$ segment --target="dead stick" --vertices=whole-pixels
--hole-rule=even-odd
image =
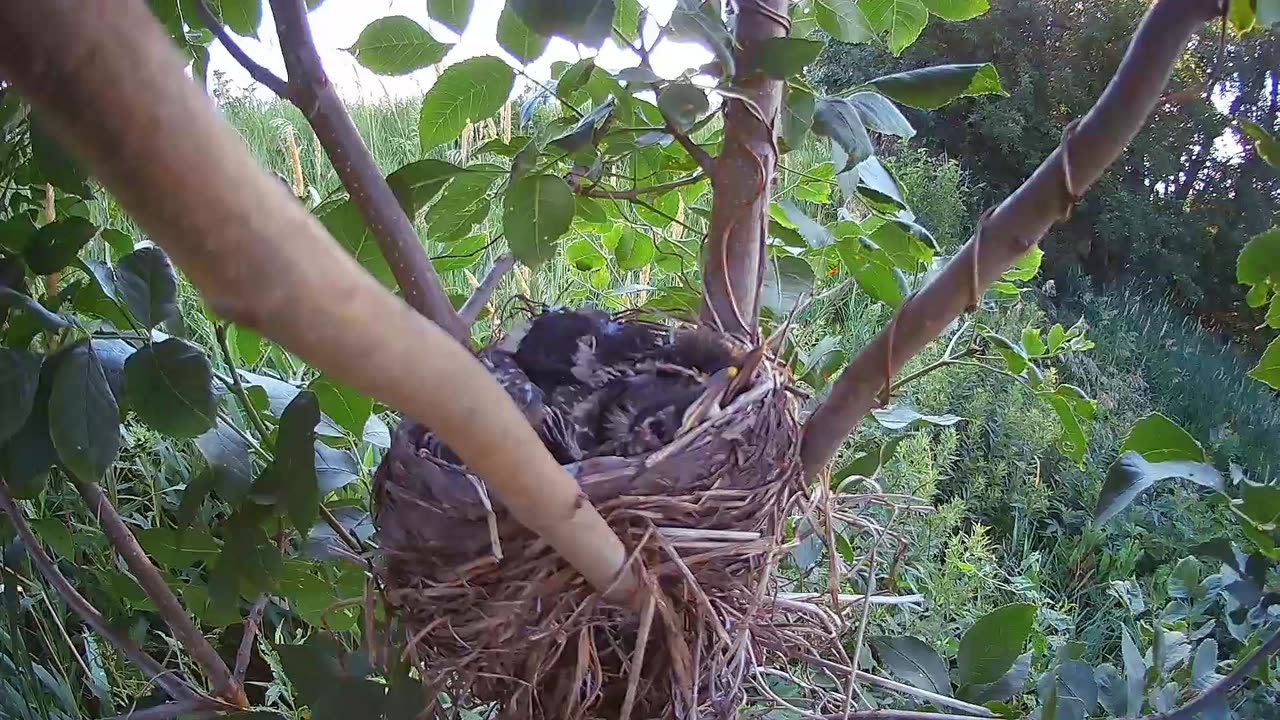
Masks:
[[[233,675],[237,682],[243,683],[251,657],[253,645],[263,619],[263,615],[270,598],[269,594],[263,593],[254,604],[244,623],[243,636],[238,649]]]
[[[73,478],[79,492],[113,546],[123,559],[140,586],[155,605],[171,632],[206,674],[216,694],[237,707],[248,707],[248,701],[241,684],[232,677],[231,671],[193,621],[190,614],[178,599],[109,500],[96,483]]]
[[[13,0],[0,4],[0,72],[49,118],[55,136],[88,166],[138,222],[174,258],[218,315],[254,329],[338,380],[431,427],[495,492],[518,520],[545,539],[598,589],[614,588],[616,597],[630,599],[638,586],[631,570],[624,571],[625,547],[550,454],[504,390],[452,336],[393,296],[356,263],[275,177],[263,170],[245,148],[242,140],[182,72],[183,62],[164,31],[142,0]]]
[[[198,698],[198,694],[175,674],[162,666],[142,649],[112,629],[98,610],[89,603],[60,572],[55,564],[44,551],[22,512],[12,498],[7,485],[0,479],[0,508],[10,519],[27,552],[40,573],[59,595],[70,609],[83,619],[86,624],[115,647],[171,698],[180,701]]]
[[[816,409],[805,426],[802,455],[806,473],[812,477],[828,464],[845,439],[877,403],[877,398],[886,382],[886,364],[893,373],[917,354],[969,306],[973,296],[981,293],[1036,244],[1052,224],[1062,217],[1078,195],[1093,184],[1139,131],[1159,101],[1173,67],[1196,28],[1222,12],[1219,0],[1159,0],[1143,19],[1125,57],[1103,95],[1065,142],[981,225],[981,250],[976,259],[977,243],[972,238],[938,276],[909,301],[897,319],[862,349],[841,375],[828,399]],[[979,288],[973,288],[975,267]],[[1069,150],[1070,167],[1065,166]]]

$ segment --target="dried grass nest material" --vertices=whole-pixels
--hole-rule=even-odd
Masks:
[[[498,703],[505,718],[646,718],[733,715],[741,699],[744,675],[757,658],[756,637],[767,621],[765,607],[786,518],[802,489],[797,408],[785,367],[763,361],[729,404],[659,449],[634,456],[600,455],[564,465],[642,566],[644,581],[661,593],[639,614],[608,606],[555,552],[511,518],[498,501],[418,424],[402,422],[375,477],[375,517],[383,556],[379,569],[389,607],[407,630],[410,654],[436,698],[442,693],[462,705]],[[518,402],[529,389],[513,379],[508,353],[489,347],[479,355]],[[624,325],[645,321],[613,318]]]

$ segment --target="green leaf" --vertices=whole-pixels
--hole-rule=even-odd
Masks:
[[[160,248],[152,246],[140,248],[121,258],[115,270],[117,289],[120,297],[128,308],[130,313],[144,328],[149,329],[178,316],[176,274],[170,259]]]
[[[157,431],[175,438],[194,438],[214,427],[217,403],[212,386],[212,370],[209,360],[199,347],[178,338],[169,338],[159,343],[148,345],[132,354],[124,364],[128,404],[141,421]]]
[[[1163,462],[1173,460],[1189,460],[1204,463],[1207,459],[1204,449],[1197,440],[1185,430],[1167,417],[1159,413],[1152,413],[1138,421],[1130,431],[1121,448],[1121,452],[1135,451],[1151,462]]]
[[[401,206],[410,217],[415,217],[419,211],[434,199],[447,184],[456,176],[466,173],[465,169],[446,161],[434,159],[426,159],[407,164],[388,175],[387,180]],[[351,201],[345,201],[321,216],[321,221],[328,225],[327,216],[336,215],[341,208],[352,208],[352,213],[345,213],[353,216],[363,229],[363,219]]]
[[[92,198],[92,192],[88,182],[88,177],[80,166],[44,128],[44,124],[38,114],[30,115],[29,126],[32,161],[40,176],[48,183],[68,193],[86,199]]]
[[[896,455],[898,447],[906,436],[898,435],[889,438],[882,443],[856,455],[851,461],[832,473],[831,481],[839,494],[846,490],[846,480],[853,478],[875,478],[884,466]],[[820,361],[821,365],[815,369],[823,375],[830,375],[837,369],[836,365],[847,361],[847,352],[835,350],[828,361]]]
[[[479,261],[484,250],[490,242],[490,238],[484,234],[474,234],[457,241],[450,246],[447,257],[437,257],[431,262],[438,272],[447,272],[471,267]]]
[[[410,18],[402,15],[378,18],[363,29],[353,46],[347,49],[361,65],[377,74],[394,76],[406,74],[441,62],[450,46],[435,40],[426,29]]]
[[[1259,484],[1247,482],[1241,488],[1240,510],[1247,517],[1259,525],[1270,525],[1280,521],[1280,487],[1273,485]]]
[[[927,23],[928,13],[924,5],[918,0],[860,0],[859,4],[862,9],[871,28],[878,34],[888,35],[888,45],[894,55],[899,55],[918,38]]]
[[[193,567],[199,563],[208,563],[211,567],[219,555],[220,543],[207,530],[189,529],[182,533],[162,526],[134,531],[143,550],[164,568],[171,569],[181,569]]]
[[[1042,718],[1054,718],[1058,720],[1084,720],[1098,703],[1098,690],[1093,671],[1087,664],[1078,660],[1070,660],[1062,663],[1041,677],[1038,688],[1042,703]]]
[[[837,163],[835,167],[837,173],[842,173],[851,169],[874,154],[874,149],[869,135],[858,111],[849,101],[838,98],[823,97],[817,100],[814,118],[813,129],[816,134],[830,139],[845,152],[846,157],[843,163]]]
[[[782,152],[788,152],[801,148],[813,124],[815,109],[815,96],[807,91],[790,85],[787,89],[786,99],[782,111],[782,125],[779,137]]]
[[[532,31],[544,36],[559,36],[570,40],[575,43],[597,48],[609,37],[615,13],[615,0],[558,0],[552,3],[541,0],[509,0],[508,5]]]
[[[348,661],[340,644],[328,633],[314,633],[301,645],[280,645],[275,648],[282,667],[301,702],[309,707],[313,720],[344,720],[355,717],[381,717],[386,686],[346,669],[353,664]]]
[[[221,420],[217,420],[216,426],[195,438],[194,442],[212,474],[212,486],[224,500],[231,504],[235,504],[247,493],[253,482],[253,465],[249,453],[249,446],[243,436]]]
[[[472,12],[473,0],[427,0],[427,10],[430,18],[442,24],[457,34],[461,35],[467,24]]]
[[[946,664],[934,649],[918,638],[909,636],[894,637],[880,636],[872,636],[869,641],[880,663],[902,681],[914,687],[942,695],[950,695],[951,687]]]
[[[7,249],[15,253],[21,253],[27,248],[35,234],[36,229],[32,222],[24,215],[19,214],[0,221],[0,248]]]
[[[964,418],[950,414],[942,415],[926,415],[903,403],[899,403],[885,408],[877,408],[872,411],[873,416],[877,423],[889,430],[902,430],[918,424],[924,424],[936,426],[952,426]]]
[[[220,0],[222,22],[235,34],[245,37],[258,37],[258,29],[262,22],[262,0]]]
[[[1022,346],[1026,353],[1030,357],[1040,357],[1046,354],[1047,348],[1043,339],[1041,329],[1032,327],[1027,327],[1023,329],[1022,338]]]
[[[1114,717],[1122,717],[1127,714],[1128,702],[1124,680],[1116,666],[1105,663],[1094,669],[1094,679],[1099,692],[1099,700],[1105,710]]]
[[[350,434],[354,438],[361,438],[367,421],[373,409],[374,402],[346,385],[323,375],[310,383],[309,388],[316,395],[322,412]]]
[[[1280,390],[1280,337],[1271,342],[1257,365],[1249,371],[1249,376],[1272,387],[1273,389]]]
[[[990,8],[988,0],[923,0],[924,4],[931,14],[950,21],[965,21],[985,14]]]
[[[899,270],[892,256],[868,237],[861,236],[839,240],[837,247],[840,261],[853,276],[860,287],[873,298],[895,309],[901,306],[905,299],[909,290],[905,275]]]
[[[49,401],[49,436],[61,462],[74,477],[84,482],[96,482],[102,478],[116,458],[120,448],[120,411],[99,359],[89,343],[80,343],[57,358]]]
[[[732,38],[721,17],[721,3],[717,0],[677,0],[676,6],[671,15],[669,23],[670,34],[673,39],[698,43],[712,52],[720,63],[725,77],[733,77],[735,73]]]
[[[1110,468],[1097,502],[1094,514],[1095,523],[1102,526],[1127,507],[1139,495],[1157,482],[1175,478],[1184,478],[1204,487],[1221,492],[1225,490],[1225,482],[1216,469],[1203,463],[1186,461],[1150,462],[1136,452],[1129,451],[1123,454]]]
[[[319,491],[322,498],[360,479],[360,463],[350,451],[331,447],[317,440],[314,444],[314,462]]]
[[[1013,266],[1002,274],[1004,280],[1012,282],[1017,281],[1026,282],[1032,280],[1039,272],[1044,252],[1039,246],[1035,246],[1031,250],[1019,257]]]
[[[991,332],[986,332],[982,335],[1003,358],[1010,373],[1018,375],[1026,371],[1030,363],[1025,353],[1021,347],[1001,335]]]
[[[1198,690],[1203,691],[1207,690],[1217,682],[1220,678],[1216,671],[1218,659],[1218,646],[1215,639],[1210,638],[1201,642],[1197,648],[1192,661],[1191,678],[1192,685]]]
[[[811,218],[789,198],[783,198],[778,204],[785,216],[786,221],[798,231],[811,249],[822,249],[833,244],[835,239],[830,230]]]
[[[813,7],[815,21],[822,30],[837,40],[850,43],[866,42],[875,38],[875,32],[863,11],[855,0],[815,0]]]
[[[660,90],[657,101],[658,107],[678,131],[687,132],[710,108],[705,92],[700,88],[689,83],[677,82],[668,85]]]
[[[1059,446],[1062,452],[1079,464],[1083,464],[1088,446],[1088,439],[1081,422],[1080,412],[1088,414],[1090,406],[1076,402],[1062,394],[1062,386],[1052,392],[1043,391],[1036,394],[1048,401],[1058,417],[1063,430],[1059,440]]]
[[[16,434],[27,421],[31,413],[39,384],[40,370],[43,358],[39,355],[23,350],[0,348],[0,445]]]
[[[991,94],[1008,95],[1001,85],[998,73],[993,64],[946,65],[923,68],[890,75],[871,80],[868,84],[894,101],[923,110],[933,110],[943,107],[958,98]]]
[[[487,172],[470,172],[456,178],[427,213],[428,221],[427,237],[433,242],[449,243],[464,236],[487,217],[491,203],[487,194],[498,176],[486,170],[500,171],[496,165],[472,166],[481,167]]]
[[[35,499],[44,488],[48,471],[57,460],[57,454],[50,438],[49,401],[57,357],[43,364],[36,391],[26,422],[5,442],[0,442],[0,477],[4,478],[17,499]]]
[[[587,82],[595,68],[594,58],[585,58],[571,65],[560,74],[555,87],[557,97],[563,100],[568,100]]]
[[[984,684],[997,682],[1008,672],[1020,654],[1032,629],[1037,610],[1034,604],[1019,603],[1000,607],[976,621],[961,638],[957,655],[958,669],[958,682],[965,684]]]
[[[508,3],[500,14],[497,26],[496,35],[499,45],[524,65],[530,64],[544,53],[549,41],[549,37],[531,31],[516,13],[512,3]]]
[[[263,356],[264,348],[263,337],[251,328],[239,325],[235,325],[230,327],[230,335],[229,344],[234,350],[241,364],[248,366],[256,365]]]
[[[561,178],[548,175],[534,175],[522,179],[509,186],[504,198],[503,225],[508,243],[515,257],[527,266],[535,267],[554,256],[556,243],[568,230],[572,222],[575,206],[573,193]]]
[[[43,226],[37,230],[31,238],[24,252],[24,259],[33,273],[41,275],[46,275],[58,272],[74,262],[79,252],[94,236],[98,230],[92,223],[82,217],[72,216]]]
[[[315,428],[320,419],[319,401],[314,393],[305,390],[297,393],[282,413],[272,462],[255,484],[254,495],[261,494],[273,501],[277,507],[286,510],[293,525],[298,531],[305,534],[315,522],[318,515],[318,505],[321,499],[315,463]]]
[[[656,250],[653,238],[647,233],[639,231],[632,227],[625,225],[614,250],[615,260],[620,270],[627,271],[638,270],[652,263],[655,256]]]
[[[1148,667],[1143,654],[1139,649],[1128,628],[1123,626],[1121,639],[1123,664],[1125,671],[1128,706],[1127,715],[1134,715],[1141,711],[1144,702],[1146,679]]]
[[[1242,249],[1237,260],[1237,280],[1242,284],[1266,289],[1253,298],[1256,307],[1262,305],[1270,293],[1280,294],[1280,227],[1276,227],[1254,237]]]
[[[1255,148],[1261,158],[1270,165],[1280,167],[1280,142],[1259,125],[1250,121],[1242,119],[1237,121],[1246,136],[1255,141]]]
[[[421,150],[424,154],[438,146],[456,139],[469,122],[482,119],[497,112],[508,99],[514,80],[514,73],[501,59],[490,56],[482,56],[465,60],[446,69],[427,93],[421,109],[419,126]]]
[[[867,129],[908,139],[915,137],[915,130],[894,104],[879,93],[867,91],[854,93],[846,100],[858,113]]]
[[[812,290],[816,279],[813,269],[807,261],[802,258],[789,255],[767,258],[762,290],[761,305],[769,309],[778,316],[784,316],[794,308],[804,295]]]
[[[988,704],[992,702],[1000,702],[1009,700],[1018,695],[1023,693],[1030,678],[1033,653],[1024,653],[1015,660],[1013,667],[994,683],[967,685],[964,689],[963,698],[972,702]]]
[[[253,504],[244,504],[222,524],[223,548],[209,575],[209,601],[212,606],[235,610],[238,617],[237,601],[244,596],[253,598],[272,589],[281,571],[282,563],[281,551],[262,529],[263,509]]]
[[[758,44],[750,57],[749,73],[759,72],[770,78],[782,80],[801,75],[806,67],[815,60],[823,47],[823,42],[791,37],[766,38]]]

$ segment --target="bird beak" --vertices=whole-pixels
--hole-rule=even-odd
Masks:
[[[708,380],[702,393],[689,407],[684,413],[681,426],[678,435],[682,435],[689,431],[708,418],[719,414],[722,408],[722,404],[733,381],[739,374],[738,368],[730,366],[719,371]]]

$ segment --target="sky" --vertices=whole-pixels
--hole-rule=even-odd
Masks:
[[[424,26],[438,41],[453,45],[442,63],[442,68],[470,57],[492,54],[515,66],[519,64],[499,46],[495,38],[497,21],[505,0],[474,0],[474,10],[461,38],[427,17],[426,0],[328,0],[309,15],[313,36],[326,71],[341,95],[349,100],[423,95],[437,76],[431,67],[400,77],[379,76],[361,67],[345,49],[352,46],[361,32],[371,21],[391,15],[404,15]],[[583,57],[595,55],[600,66],[611,71],[636,65],[636,55],[609,41],[598,51],[578,48],[564,39],[552,38],[544,55],[524,70],[539,81],[550,80],[550,66],[555,61],[574,62]],[[668,79],[710,60],[711,54],[695,45],[665,41],[650,56],[656,73]],[[269,5],[264,1],[264,19],[257,38],[237,38],[237,43],[253,59],[282,77],[285,73]],[[219,43],[211,46],[210,73],[223,72],[236,86],[251,87],[265,95],[268,91],[255,83]],[[666,23],[676,0],[640,0],[651,13],[644,37],[649,41],[655,36],[659,22]],[[528,81],[517,77],[517,90]]]

